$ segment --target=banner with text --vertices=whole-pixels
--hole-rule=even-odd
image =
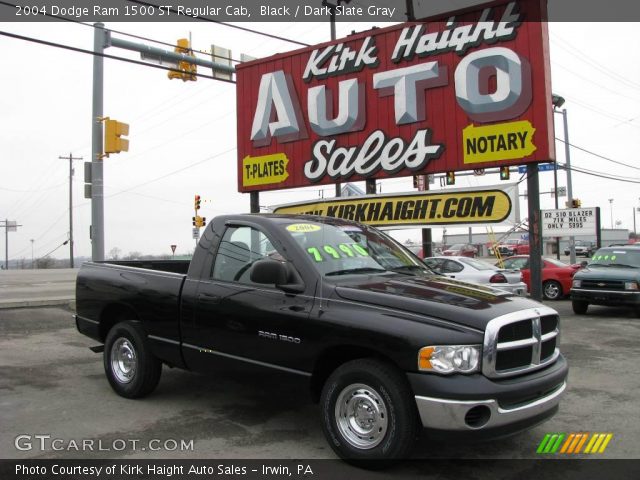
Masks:
[[[278,206],[274,208],[274,213],[283,214],[311,214],[348,219],[375,226],[440,225],[455,225],[511,222],[515,222],[513,194],[499,189],[489,189],[485,190],[472,190],[452,192],[406,193],[391,195],[376,195],[300,203]]]

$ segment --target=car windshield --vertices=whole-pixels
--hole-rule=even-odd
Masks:
[[[335,276],[351,274],[384,273],[388,271],[411,274],[422,273],[430,273],[429,269],[418,259],[410,254],[393,239],[380,231],[359,224],[330,224],[312,221],[301,221],[284,225],[285,230],[291,235],[312,261],[316,269],[324,276]]]
[[[498,267],[495,266],[483,261],[470,258],[460,258],[460,262],[468,265],[479,271],[494,270],[498,270]]]
[[[605,265],[609,266],[622,265],[640,268],[640,249],[610,248],[604,248],[599,250],[593,255],[589,264],[590,266],[597,265]]]
[[[464,249],[465,245],[463,244],[454,244],[447,249],[450,250],[460,250]]]

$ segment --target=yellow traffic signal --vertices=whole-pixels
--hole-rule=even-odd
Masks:
[[[507,166],[503,166],[501,167],[500,168],[500,180],[509,180],[510,178],[510,168]]]
[[[107,117],[105,120],[104,141],[104,151],[107,156],[111,153],[119,153],[122,151],[128,151],[129,147],[129,140],[121,137],[129,135],[129,125],[115,120],[112,120]]]
[[[192,223],[195,227],[199,228],[203,227],[206,223],[206,219],[207,218],[196,215],[195,217],[192,217]]]
[[[194,208],[196,211],[200,209],[201,207],[201,199],[200,195],[195,195],[194,202]]]
[[[168,79],[181,79],[184,81],[197,81],[196,71],[197,73],[197,65],[184,61],[178,62],[177,70],[172,70],[168,72]],[[188,39],[183,38],[178,40],[175,48],[175,52],[190,56],[196,58],[190,47],[190,43]]]
[[[446,185],[454,185],[455,183],[455,172],[451,171],[447,172],[446,173]]]
[[[572,199],[571,203],[571,207],[574,208],[580,208],[581,206],[581,200],[577,199]]]

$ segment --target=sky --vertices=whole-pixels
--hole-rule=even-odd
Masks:
[[[249,195],[237,193],[236,166],[236,109],[234,84],[201,79],[193,83],[167,79],[166,71],[105,59],[104,115],[130,124],[130,151],[104,159],[105,197],[105,256],[117,248],[123,256],[135,251],[147,254],[171,254],[170,245],[177,245],[177,255],[193,251],[192,226],[194,194],[203,197],[201,214],[209,219],[223,213],[249,212]],[[31,258],[33,245],[34,256],[68,257],[68,248],[61,245],[69,236],[69,163],[58,156],[83,157],[87,162],[91,155],[92,56],[1,36],[0,51],[5,67],[0,83],[0,219],[16,220],[21,226],[9,235],[9,259]],[[578,169],[637,182],[616,181],[574,171],[572,175],[573,195],[587,207],[601,206],[603,227],[634,228],[634,209],[640,206],[640,76],[638,23],[550,23],[551,70],[553,91],[566,99],[570,142],[579,148],[571,148],[571,165]],[[170,43],[191,34],[194,48],[208,51],[212,43],[232,50],[234,59],[244,53],[258,58],[294,49],[296,45],[219,25],[193,22],[189,23],[110,23],[106,28]],[[66,23],[0,23],[0,30],[88,49],[93,46],[93,27]],[[75,256],[91,256],[89,228],[91,221],[90,200],[84,199],[83,161],[74,161],[73,188]],[[312,44],[329,40],[329,22],[315,23],[242,23],[247,27]],[[260,194],[260,203],[263,207],[333,195],[333,185]],[[457,176],[456,188],[499,184],[497,174],[483,177]],[[413,190],[411,177],[379,181],[382,193]],[[370,24],[337,24],[338,37],[369,28]],[[540,173],[540,192],[549,192],[553,185],[553,172]],[[541,209],[555,207],[551,193],[541,193]],[[137,53],[113,49],[107,53],[137,59]],[[556,142],[557,160],[564,164],[564,144]],[[402,231],[398,238],[419,240],[418,232]],[[556,115],[556,137],[563,138],[561,115]],[[566,185],[565,171],[558,171],[559,186]],[[434,239],[441,239],[442,228],[435,228]],[[526,212],[526,199],[521,199],[521,212]],[[0,240],[4,260],[4,234]],[[640,212],[636,212],[640,231]]]

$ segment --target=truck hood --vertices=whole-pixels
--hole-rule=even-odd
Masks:
[[[631,281],[636,280],[640,281],[640,268],[623,268],[612,266],[607,267],[603,266],[591,267],[587,266],[575,274],[574,279],[587,280],[602,280]]]
[[[410,276],[397,274],[391,277],[368,277],[359,281],[341,283],[336,286],[336,294],[344,299],[374,306],[384,307],[416,314],[426,317],[438,319],[484,331],[487,323],[495,317],[523,309],[539,307],[540,303],[499,290],[459,281],[443,276]]]

